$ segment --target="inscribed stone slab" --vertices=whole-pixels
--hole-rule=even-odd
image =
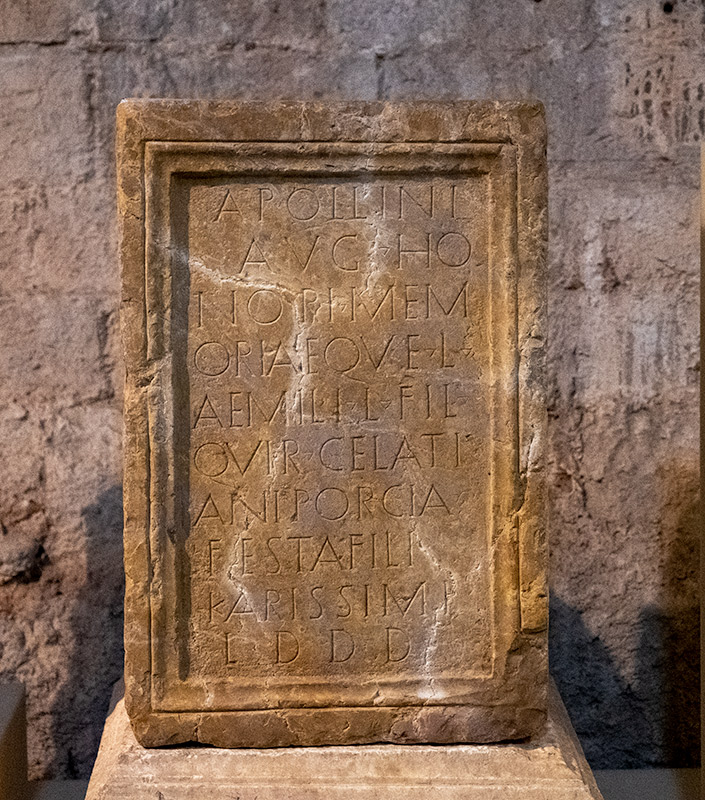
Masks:
[[[125,412],[126,705],[139,740],[147,746],[196,740],[224,746],[406,742],[498,741],[530,735],[546,717],[543,333],[546,183],[544,120],[540,106],[510,104],[248,104],[176,101],[125,101],[118,111],[118,169],[123,279],[123,329],[127,370]]]

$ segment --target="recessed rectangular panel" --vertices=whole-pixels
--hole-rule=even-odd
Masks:
[[[544,543],[540,457],[543,432],[541,342],[544,176],[541,117],[530,107],[500,107],[484,135],[461,134],[440,107],[430,106],[416,122],[437,123],[432,141],[407,141],[398,126],[414,105],[383,122],[389,106],[361,107],[359,116],[377,123],[367,142],[354,130],[316,135],[311,120],[292,136],[285,113],[271,109],[259,134],[248,133],[248,107],[164,103],[165,116],[154,103],[133,103],[124,110],[121,149],[125,343],[127,360],[126,523],[128,702],[135,729],[145,745],[197,740],[230,747],[382,741],[489,741],[526,736],[541,722],[545,706]],[[487,106],[465,105],[464,123],[488,124]],[[203,133],[188,125],[194,115],[207,124]],[[533,169],[535,196],[522,196]],[[534,124],[534,156],[525,133]],[[331,113],[316,106],[313,123]]]

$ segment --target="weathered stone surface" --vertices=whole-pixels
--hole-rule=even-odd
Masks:
[[[125,518],[127,707],[140,742],[149,745],[194,741],[230,746],[403,742],[497,741],[524,737],[536,731],[545,718],[546,684],[544,301],[546,214],[545,135],[542,109],[536,105],[477,103],[435,104],[272,104],[125,101],[118,115],[118,169],[126,379]]]
[[[404,800],[602,800],[558,694],[553,686],[549,692],[548,719],[543,732],[529,743],[482,745],[370,745],[331,747],[233,750],[187,747],[154,750],[141,747],[134,738],[120,693],[115,697],[109,713],[86,800],[189,800],[206,796],[215,800],[336,800]]]
[[[65,42],[69,34],[70,20],[74,5],[71,0],[53,4],[49,7],[36,0],[3,0],[0,17],[0,43],[33,42],[48,44]]]

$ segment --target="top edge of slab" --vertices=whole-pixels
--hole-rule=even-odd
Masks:
[[[363,113],[378,113],[383,109],[422,109],[441,110],[485,107],[489,109],[531,109],[543,113],[544,107],[540,100],[493,100],[485,99],[471,100],[418,100],[392,101],[370,100],[306,101],[280,99],[263,102],[228,99],[151,98],[128,97],[121,100],[117,106],[121,114],[140,109],[165,107],[176,108],[199,108],[209,110],[227,110],[250,109],[270,110],[284,108],[323,110],[332,108],[354,110]]]
[[[118,144],[144,140],[221,141],[262,141],[267,139],[283,141],[531,141],[545,148],[545,112],[541,102],[493,101],[426,101],[400,102],[372,101],[300,102],[282,101],[259,103],[224,100],[148,99],[125,99],[117,106]]]

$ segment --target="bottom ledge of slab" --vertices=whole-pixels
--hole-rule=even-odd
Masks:
[[[372,745],[246,749],[183,746],[167,748],[143,748],[134,737],[121,697],[112,704],[85,800],[235,800],[427,800],[602,800],[556,688],[551,686],[548,721],[541,734],[526,742],[489,745]]]

